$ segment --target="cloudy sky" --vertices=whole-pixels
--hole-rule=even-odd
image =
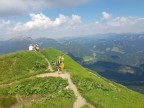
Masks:
[[[16,36],[26,36],[34,38],[45,37],[53,38],[68,37],[75,36],[90,35],[100,33],[112,33],[135,32],[144,32],[144,0],[0,0],[0,39],[5,39],[12,38]]]

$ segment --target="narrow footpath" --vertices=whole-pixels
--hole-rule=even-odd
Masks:
[[[76,100],[73,105],[73,108],[80,108],[85,105],[87,105],[91,108],[95,108],[95,107],[87,102],[81,95],[78,91],[76,85],[74,84],[73,83],[71,79],[71,77],[69,73],[68,72],[62,73],[64,74],[60,74],[57,72],[53,72],[52,66],[51,65],[48,59],[43,55],[43,56],[47,62],[48,64],[48,69],[52,72],[54,73],[46,73],[37,75],[36,77],[60,77],[64,79],[67,79],[68,81],[69,87],[74,93],[77,99]]]
[[[68,80],[69,88],[69,89],[73,90],[74,93],[77,99],[76,100],[74,103],[73,108],[79,108],[85,105],[87,105],[91,108],[96,108],[94,106],[86,102],[86,101],[81,95],[78,91],[76,87],[73,83],[71,79],[70,74],[67,72],[63,73],[65,74],[60,74],[57,72],[53,72],[55,73],[50,73],[40,74],[35,77],[60,77],[64,79]]]
[[[69,83],[68,88],[71,89],[73,91],[75,96],[76,96],[76,100],[73,105],[73,108],[80,108],[85,105],[89,106],[89,108],[96,108],[85,100],[87,99],[84,99],[78,91],[76,85],[72,82],[71,77],[71,75],[67,72],[66,72],[59,74],[58,72],[54,72],[54,71],[49,61],[44,55],[40,53],[44,58],[48,64],[48,66],[46,70],[44,71],[49,71],[52,73],[48,73],[38,74],[38,75],[27,78],[25,79],[32,79],[36,77],[38,78],[39,77],[43,78],[44,77],[60,77],[64,79],[68,80],[68,85]],[[18,80],[15,81],[8,84],[4,84],[0,85],[0,87],[1,87],[13,84],[13,83],[17,83],[20,81]],[[20,100],[18,97],[20,96],[17,96],[18,100]],[[11,108],[16,108],[15,106]],[[26,103],[28,103],[27,101]]]

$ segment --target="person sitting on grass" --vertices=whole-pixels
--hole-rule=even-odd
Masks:
[[[33,45],[31,43],[29,46],[29,51],[33,51],[34,49]]]
[[[40,49],[38,44],[35,44],[34,47],[35,51],[39,52]]]

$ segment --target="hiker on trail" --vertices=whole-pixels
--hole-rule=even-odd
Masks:
[[[60,56],[58,56],[56,63],[57,69],[58,67],[58,73],[60,70]]]
[[[64,54],[60,54],[62,55],[58,57],[57,64],[58,68],[58,72],[62,72],[63,74],[64,70]]]
[[[64,71],[64,54],[61,54],[60,59],[60,69],[63,74]]]
[[[29,49],[29,51],[33,51],[34,49],[34,48],[32,44],[30,44]]]

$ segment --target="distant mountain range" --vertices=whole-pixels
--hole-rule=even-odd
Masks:
[[[36,44],[36,43],[40,45],[40,48],[53,47],[57,49],[58,48],[62,45],[61,44],[57,42],[57,41],[53,39],[45,38],[32,39],[31,37],[19,36],[14,38],[13,38],[9,40],[4,41],[0,41],[0,54],[5,54],[10,52],[14,52],[20,50],[28,50],[29,45],[32,44]]]
[[[47,38],[43,38],[33,39],[29,37],[20,36],[6,41],[0,41],[0,54],[4,54],[6,53],[24,49],[27,50],[30,43],[38,43],[40,46],[40,48],[49,48],[51,47],[62,51],[70,55],[71,57],[82,65],[97,72],[103,76],[112,80],[120,82],[124,84],[139,82],[142,82],[140,83],[143,87],[144,85],[144,73],[144,46],[143,48],[144,42],[144,34],[142,33],[135,34],[133,33],[128,33],[116,34],[112,33],[114,34],[102,34],[90,36],[61,39],[57,40]]]
[[[63,41],[63,45],[64,43],[66,47],[73,48],[70,52],[69,50],[69,55],[83,66],[98,72],[101,75],[109,79],[116,81],[125,85],[129,87],[129,85],[133,88],[143,92],[144,94],[144,47],[143,49],[144,41],[144,34],[142,34],[124,33],[126,34],[107,34],[95,36],[91,36],[76,38],[68,40]],[[140,85],[137,88],[136,85]],[[75,49],[74,47],[76,47],[76,51]],[[77,45],[78,47],[74,46]]]

